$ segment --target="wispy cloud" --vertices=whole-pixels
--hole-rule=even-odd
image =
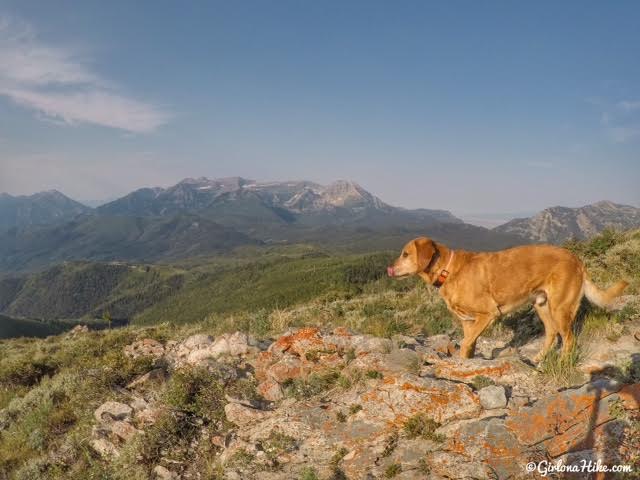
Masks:
[[[117,85],[92,71],[86,58],[82,57],[79,52],[72,49],[42,43],[31,25],[15,18],[0,15],[0,94],[9,98],[18,104],[27,107],[48,118],[70,124],[87,123],[116,128],[135,133],[151,132],[169,120],[170,114],[151,104],[134,99],[122,93]]]
[[[600,122],[610,140],[616,143],[626,143],[640,139],[640,100],[628,99],[614,103],[592,100],[590,102],[602,109],[600,118]]]

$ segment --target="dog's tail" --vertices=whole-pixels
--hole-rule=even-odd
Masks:
[[[620,296],[624,290],[628,286],[628,282],[621,280],[616,283],[605,290],[600,290],[585,274],[584,285],[584,294],[590,302],[602,308],[609,309],[611,308],[613,300]]]

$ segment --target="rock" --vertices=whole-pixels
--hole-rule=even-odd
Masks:
[[[100,406],[94,413],[95,418],[100,422],[103,422],[113,420],[124,420],[130,417],[133,411],[133,409],[128,405],[123,403],[112,401],[107,401]]]
[[[530,400],[528,396],[512,395],[509,399],[508,404],[510,409],[517,409],[521,407],[527,406],[530,404]]]
[[[144,399],[140,397],[136,396],[134,396],[130,402],[129,403],[129,404],[135,412],[138,412],[146,409],[149,408],[149,403]]]
[[[478,394],[482,407],[488,410],[492,409],[505,408],[507,404],[506,392],[504,387],[499,385],[490,385],[479,390]]]
[[[430,336],[425,340],[423,346],[427,348],[430,348],[438,352],[447,356],[451,356],[455,354],[456,350],[455,344],[450,339],[449,335],[443,334]]]
[[[117,420],[109,424],[107,428],[120,439],[124,441],[128,441],[136,435],[140,431],[127,422]]]
[[[133,343],[124,347],[123,351],[126,356],[133,358],[146,357],[159,358],[163,356],[165,352],[163,345],[159,342],[153,339],[147,338]]]
[[[262,421],[270,416],[270,412],[259,410],[237,403],[229,403],[224,408],[227,419],[231,422],[241,427],[252,423],[256,423]]]
[[[451,433],[445,445],[445,450],[460,455],[458,459],[461,465],[466,465],[474,469],[480,469],[476,473],[483,471],[481,465],[489,466],[495,477],[491,477],[484,475],[473,475],[472,478],[521,478],[526,475],[525,466],[528,461],[532,460],[530,451],[520,444],[511,430],[505,426],[505,421],[500,418],[493,417],[485,419],[461,423],[455,431]],[[437,469],[438,473],[444,474],[446,473]],[[465,478],[459,476],[455,476],[452,478]],[[458,469],[456,475],[460,474]]]
[[[283,391],[280,385],[277,381],[273,380],[266,380],[258,385],[257,390],[260,395],[267,400],[272,401],[277,401],[283,399]]]
[[[136,412],[135,417],[136,422],[141,426],[147,426],[155,424],[158,419],[165,413],[165,409],[161,407],[150,407]]]
[[[89,333],[89,330],[88,326],[84,325],[77,325],[71,329],[67,334],[68,337],[72,337],[73,338],[85,333]]]
[[[616,451],[611,445],[619,446],[621,442],[620,433],[615,431],[615,417],[611,416],[612,405],[619,404],[622,408],[637,410],[640,406],[640,384],[622,386],[619,382],[601,379],[576,389],[569,389],[541,399],[529,407],[522,407],[512,412],[505,421],[505,425],[522,445],[529,446],[537,445],[545,448],[552,457],[597,447],[601,447],[610,452]]]
[[[153,470],[154,475],[156,480],[174,480],[178,479],[178,475],[172,472],[165,467],[158,464]]]
[[[356,370],[374,370],[386,374],[400,374],[408,372],[418,373],[421,365],[421,356],[417,353],[408,349],[394,350],[389,354],[375,352],[359,356],[350,363],[346,370],[349,372]]]
[[[126,388],[133,389],[143,387],[148,387],[152,384],[159,384],[164,382],[167,378],[167,374],[165,370],[161,368],[156,368],[138,377],[128,384]]]
[[[111,457],[115,457],[119,456],[119,452],[117,448],[113,443],[108,440],[104,438],[96,438],[96,439],[91,440],[90,446],[102,457],[105,458]]]
[[[426,460],[430,468],[430,474],[428,478],[431,479],[436,475],[449,479],[483,479],[502,478],[496,477],[490,466],[480,461],[475,461],[458,453],[442,451],[437,451],[427,455]]]
[[[213,345],[208,349],[217,356],[226,355],[238,356],[248,354],[251,350],[249,337],[245,334],[240,332],[236,332],[232,334],[224,334],[216,339]]]
[[[589,345],[588,355],[578,368],[584,373],[592,375],[607,372],[607,370],[615,370],[625,363],[640,351],[640,342],[632,335],[622,335],[623,324],[612,323],[607,327],[612,330],[619,329],[612,332],[613,338],[618,337],[615,340],[607,338],[602,338],[601,341],[593,342]]]
[[[289,379],[295,379],[303,376],[303,367],[302,360],[295,355],[285,355],[278,361],[267,369],[267,377],[279,383],[281,383]]]
[[[389,353],[393,347],[393,343],[390,339],[375,337],[367,335],[357,335],[352,337],[352,347],[357,355],[369,353]]]
[[[471,382],[477,376],[487,377],[495,382],[499,381],[504,382],[512,382],[517,379],[526,375],[530,375],[532,370],[514,359],[503,358],[492,360],[487,360],[478,358],[466,359],[461,359],[456,357],[440,359],[434,366],[435,377],[458,381]]]
[[[201,348],[205,348],[213,343],[213,337],[209,335],[203,334],[196,334],[191,336],[186,339],[181,343],[181,347],[188,350],[193,350]]]
[[[481,405],[469,386],[463,384],[429,378],[422,378],[412,374],[405,373],[398,376],[390,375],[386,376],[369,390],[360,395],[360,403],[365,414],[373,418],[389,421],[400,426],[410,417],[420,412],[424,412],[437,422],[442,423],[456,419],[469,418],[479,414]]]
[[[211,336],[202,334],[192,335],[182,342],[176,345],[172,348],[169,356],[176,366],[180,367],[184,365],[207,366],[211,361],[223,356],[241,356],[256,352],[255,342],[245,334],[240,332],[236,332],[232,334],[224,334],[214,340]]]
[[[314,327],[302,328],[294,332],[283,335],[269,347],[269,351],[276,355],[280,355],[287,352],[300,357],[304,357],[307,352],[313,351],[324,350],[329,347],[323,340],[319,329]]]

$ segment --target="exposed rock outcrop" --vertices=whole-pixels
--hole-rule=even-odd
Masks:
[[[326,333],[317,328],[303,328],[285,333],[263,349],[247,335],[236,333],[215,338],[204,335],[192,336],[181,342],[151,347],[154,355],[162,350],[170,374],[183,368],[206,367],[217,379],[223,369],[254,377],[259,398],[246,400],[224,395],[226,423],[213,429],[202,424],[202,435],[216,450],[216,459],[227,478],[285,479],[298,478],[312,467],[320,479],[343,474],[348,478],[457,479],[512,479],[541,477],[526,471],[527,462],[549,461],[569,463],[583,458],[611,465],[635,462],[640,447],[634,422],[640,420],[640,383],[623,383],[607,378],[594,378],[583,385],[563,390],[517,356],[517,351],[504,350],[497,358],[462,360],[452,355],[456,347],[448,336],[379,338],[355,334],[342,327]],[[154,422],[143,421],[146,416],[158,415],[163,406],[139,397],[142,386],[161,388],[167,374],[153,370],[128,384],[128,403],[107,402],[97,410],[92,447],[106,458],[118,455],[120,448]],[[187,466],[164,462],[153,470],[157,478],[190,478]],[[141,351],[130,346],[125,351]]]

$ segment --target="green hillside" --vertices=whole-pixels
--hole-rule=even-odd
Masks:
[[[69,327],[58,323],[50,323],[34,320],[13,318],[4,315],[0,315],[0,339],[14,338],[19,337],[37,337],[42,338],[51,335],[55,335],[60,333]]]
[[[8,315],[49,320],[100,318],[107,313],[114,319],[124,319],[147,324],[169,321],[185,323],[201,320],[211,313],[235,312],[247,310],[280,308],[324,296],[348,296],[357,293],[365,283],[381,277],[392,254],[351,255],[332,255],[309,247],[300,246],[291,248],[277,247],[262,249],[248,248],[238,251],[234,257],[192,258],[180,264],[166,265],[140,265],[119,263],[69,262],[22,278],[5,279],[3,310]]]
[[[169,322],[176,324],[194,323],[213,316],[219,318],[233,314],[268,315],[272,312],[313,302],[319,303],[356,298],[364,292],[402,289],[414,281],[394,282],[384,278],[385,267],[395,254],[394,250],[365,254],[331,252],[308,245],[288,246],[249,246],[236,249],[232,255],[208,257],[194,257],[172,264],[157,265],[93,262],[68,262],[31,275],[0,279],[0,311],[11,317],[69,321],[73,324],[101,318],[108,313],[112,319],[147,325]],[[640,231],[618,233],[607,231],[588,242],[575,242],[566,245],[582,257],[595,281],[604,286],[619,278],[626,278],[631,284],[628,291],[636,294],[640,289]]]
[[[119,263],[69,262],[26,277],[21,280],[19,289],[15,289],[12,298],[5,298],[4,312],[9,315],[50,320],[84,318],[101,318],[107,311],[114,319],[130,319],[137,313],[179,290],[183,282],[183,275],[179,270],[169,267],[157,267],[130,265]]]

